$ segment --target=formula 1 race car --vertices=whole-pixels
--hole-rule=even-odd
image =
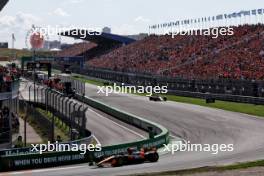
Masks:
[[[159,154],[157,153],[156,149],[152,149],[150,150],[146,149],[142,149],[139,151],[130,148],[126,151],[128,152],[124,154],[113,155],[105,158],[106,157],[100,157],[97,159],[98,161],[96,165],[99,167],[103,167],[109,165],[113,167],[119,167],[124,165],[139,164],[146,162],[157,162],[159,158]]]
[[[72,88],[72,86],[71,82],[61,82],[63,81],[59,78],[52,78],[50,79],[44,80],[43,83],[44,84],[50,88],[60,92],[66,96],[71,98],[72,97],[75,95],[75,89]]]
[[[167,97],[162,97],[156,94],[152,94],[148,96],[150,101],[167,101]]]

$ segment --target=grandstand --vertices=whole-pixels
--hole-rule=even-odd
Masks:
[[[92,35],[91,32],[82,31],[78,31],[78,35],[73,35],[71,31],[69,31],[61,33],[62,36],[71,37],[84,40],[87,42],[78,43],[71,46],[61,51],[56,54],[57,67],[63,65],[68,58],[72,58],[71,60],[72,66],[76,66],[77,67],[80,65],[78,61],[74,62],[74,58],[78,59],[78,57],[84,57],[84,60],[88,61],[89,60],[95,57],[98,57],[124,45],[127,45],[131,43],[135,42],[135,40],[130,38],[113,34],[105,33],[100,34],[102,35]],[[85,38],[80,34],[84,34],[85,33],[87,34]],[[97,33],[99,32],[95,32],[93,33]],[[69,64],[68,61],[67,64]]]
[[[134,42],[135,40],[130,38],[114,34],[106,33],[102,32],[102,33],[94,31],[94,32],[89,31],[89,32],[84,30],[72,29],[74,30],[62,32],[60,35],[68,37],[71,37],[84,40],[93,42],[98,44],[99,45],[114,45],[112,44],[119,45],[126,45]]]
[[[17,131],[19,127],[19,122],[18,117],[15,112],[16,112],[17,105],[18,101],[18,91],[19,87],[18,80],[20,76],[20,71],[13,65],[9,65],[9,67],[5,67],[1,65],[0,66],[0,149],[4,149],[11,148],[12,142],[12,137],[13,133]],[[1,64],[7,64],[10,59],[1,55],[1,56],[0,60]],[[9,0],[1,0],[0,3],[0,11],[2,10]]]
[[[212,35],[204,35],[201,33],[197,35],[177,35],[173,37],[168,33],[165,35],[152,34],[142,40],[136,41],[130,39],[126,37],[105,33],[101,35],[96,35],[86,32],[87,36],[83,40],[89,41],[89,43],[81,44],[76,44],[60,52],[57,56],[60,57],[84,56],[87,68],[102,69],[122,72],[146,74],[176,78],[191,79],[215,79],[262,80],[264,79],[264,74],[263,70],[264,66],[264,26],[261,22],[257,24],[244,24],[228,26],[234,28],[234,35],[220,35],[216,38]],[[241,11],[234,16],[235,13],[220,15],[208,19],[214,19],[220,21],[225,19],[226,24],[228,24],[228,20],[239,16],[243,19],[250,15],[263,15],[264,9],[256,9],[251,11]],[[150,26],[150,29],[157,30],[159,26],[164,28],[173,26],[172,24],[177,27],[188,24],[191,27],[191,22],[196,23],[194,19],[185,23],[172,23]],[[65,32],[60,35],[81,39],[85,31],[79,30],[77,35],[72,35],[72,31]],[[228,25],[224,25],[213,28],[227,28]],[[203,18],[204,22],[213,24],[212,20],[207,21]]]
[[[56,57],[68,57],[83,56],[85,52],[86,52],[91,49],[98,46],[96,45],[98,44],[92,43],[82,42],[84,43],[80,43],[74,44],[68,48],[61,51],[57,53]]]
[[[5,148],[10,148],[11,146],[12,140],[12,136],[13,132],[17,130],[19,127],[18,117],[16,114],[16,110],[18,102],[18,94],[19,82],[18,82],[20,75],[20,71],[13,65],[8,67],[0,66],[0,149]]]
[[[174,39],[169,35],[158,36],[152,35],[142,40],[120,48],[116,49],[111,52],[88,61],[87,66],[125,72],[145,73],[173,77],[178,77],[192,79],[217,79],[221,78],[244,79],[256,79],[260,80],[264,79],[264,25],[258,24],[256,25],[246,25],[234,27],[234,35],[230,36],[220,36],[215,39],[211,36],[177,35]]]

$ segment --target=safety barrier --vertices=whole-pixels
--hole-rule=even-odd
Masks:
[[[179,77],[177,78],[155,75],[147,73],[140,73],[122,72],[103,69],[94,68],[90,68],[81,69],[78,67],[71,66],[71,71],[79,74],[114,82],[127,83],[125,84],[146,86],[151,85],[157,85],[161,86],[164,85],[168,86],[168,90],[174,90],[196,92],[204,92],[202,93],[208,92],[218,94],[226,94],[230,93],[233,95],[249,96],[258,97],[264,97],[264,81],[242,80],[221,79],[211,80],[200,80],[184,79]],[[63,69],[59,66],[55,65],[56,68],[60,70]]]
[[[160,125],[147,120],[142,118],[120,110],[109,106],[103,103],[89,97],[84,98],[80,95],[76,95],[76,99],[80,100],[78,101],[83,101],[87,104],[104,112],[126,123],[137,127],[148,132],[151,127],[155,136],[153,139],[149,139],[136,142],[132,143],[124,144],[113,146],[104,147],[101,152],[94,153],[97,155],[101,155],[103,154],[107,155],[115,153],[123,152],[129,147],[134,147],[138,148],[143,147],[152,147],[154,146],[159,147],[169,142],[169,133],[167,129]]]
[[[229,94],[222,91],[223,92],[219,91],[218,93],[213,93],[206,89],[201,84],[202,89],[198,91],[188,91],[188,90],[190,87],[191,86],[184,83],[180,84],[176,84],[177,86],[177,88],[181,88],[184,90],[177,90],[173,89],[170,87],[168,87],[168,93],[172,95],[188,97],[199,98],[205,99],[209,97],[218,100],[235,102],[242,103],[246,103],[260,105],[264,105],[264,94],[263,95],[258,97],[242,95],[233,95],[231,91]],[[85,78],[85,79],[89,79],[101,82],[106,82],[115,83],[119,85],[121,85],[121,82],[116,82],[98,78],[86,76],[81,76]],[[264,88],[263,87],[263,92],[264,92]]]
[[[125,152],[129,147],[137,148],[146,147],[159,147],[169,142],[169,132],[167,129],[160,125],[144,119],[140,117],[124,112],[98,101],[91,98],[80,96],[82,95],[77,95],[76,98],[81,101],[83,101],[89,105],[98,109],[115,117],[120,120],[137,127],[147,131],[152,128],[154,134],[153,138],[146,139],[134,142],[116,145],[110,146],[106,146],[102,147],[102,151],[98,152],[89,152],[85,155],[83,155],[78,152],[52,152],[40,154],[38,153],[31,153],[27,150],[23,153],[22,151],[21,153],[17,152],[17,154],[7,155],[0,151],[0,171],[2,171],[28,169],[59,166],[63,165],[74,164],[82,163],[91,161],[95,156],[116,154]]]

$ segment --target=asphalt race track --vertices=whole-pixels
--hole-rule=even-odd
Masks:
[[[204,166],[235,163],[235,162],[256,160],[264,158],[264,136],[263,132],[264,126],[264,120],[253,116],[214,109],[193,105],[171,102],[150,102],[147,97],[136,96],[136,95],[113,94],[107,97],[103,95],[97,94],[97,89],[95,85],[86,85],[87,96],[94,98],[112,106],[137,115],[158,123],[169,129],[172,136],[180,137],[193,143],[210,144],[234,144],[234,152],[221,152],[216,155],[206,152],[178,152],[173,155],[169,153],[162,155],[159,162],[128,166],[116,168],[103,168],[90,167],[86,164],[45,169],[22,172],[14,172],[9,174],[16,175],[44,175],[48,176],[61,175],[66,175],[70,176],[75,175],[89,176],[101,175],[105,176],[112,175],[125,175],[134,173],[155,172],[190,168]],[[100,132],[104,131],[105,129],[101,127]]]
[[[126,124],[116,121],[111,117],[108,115],[101,112],[90,107],[89,108],[86,115],[87,119],[87,129],[91,130],[94,135],[103,146],[118,144],[126,142],[131,142],[144,138],[147,134],[143,131]],[[28,88],[24,88],[27,87],[32,84],[30,83],[26,84],[22,82],[20,89],[20,91],[24,99],[28,99]],[[31,98],[33,97],[33,93],[31,93]]]

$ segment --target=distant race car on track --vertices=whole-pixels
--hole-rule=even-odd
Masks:
[[[152,94],[148,96],[150,101],[167,101],[167,97],[162,97],[156,94]]]
[[[130,148],[126,151],[128,152],[124,154],[113,155],[105,158],[104,156],[97,158],[97,166],[99,167],[103,167],[109,165],[113,167],[119,167],[124,165],[139,164],[146,162],[157,162],[159,158],[159,154],[157,153],[156,149],[149,149],[151,150],[145,149],[141,149],[140,151]]]

